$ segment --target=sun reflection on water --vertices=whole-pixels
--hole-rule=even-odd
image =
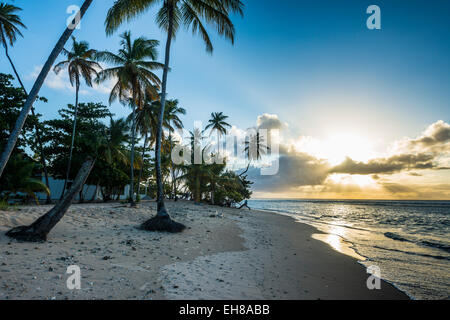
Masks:
[[[344,226],[338,225],[332,225],[327,229],[325,234],[313,234],[312,236],[314,239],[322,241],[328,244],[337,251],[342,253],[353,257],[359,260],[365,260],[365,258],[359,255],[355,250],[351,248],[352,244],[345,240],[347,234],[347,230]]]

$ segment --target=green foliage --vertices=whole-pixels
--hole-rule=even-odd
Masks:
[[[9,199],[13,197],[18,198],[22,198],[18,193],[22,193],[26,195],[25,201],[33,198],[38,204],[38,201],[35,192],[44,192],[50,195],[50,191],[40,179],[40,176],[36,169],[37,165],[34,161],[27,156],[22,154],[14,154],[10,159],[7,165],[5,172],[0,179],[0,189],[2,193],[2,197]]]
[[[239,0],[192,0],[188,1],[174,0],[170,1],[150,0],[116,0],[108,12],[105,24],[107,34],[111,34],[119,28],[124,23],[145,12],[149,8],[157,3],[161,5],[158,10],[156,17],[156,21],[160,28],[167,32],[169,29],[169,23],[173,24],[173,31],[172,35],[174,38],[181,25],[192,31],[193,34],[199,34],[205,43],[207,52],[213,52],[213,47],[212,42],[206,28],[207,25],[214,29],[222,36],[234,43],[234,37],[235,31],[234,26],[229,17],[232,12],[243,16],[244,4]]]
[[[101,148],[105,143],[105,137],[106,127],[102,120],[112,116],[107,107],[99,103],[80,103],[78,107],[78,114],[77,129],[72,162],[71,171],[69,175],[69,179],[74,179],[85,158],[89,156],[97,158]],[[64,179],[66,172],[72,136],[74,106],[69,104],[67,110],[66,108],[59,110],[60,118],[49,120],[44,122],[44,134],[43,141],[45,145],[44,149],[50,163],[50,172],[55,178]]]
[[[98,60],[113,65],[111,68],[100,71],[98,75],[97,82],[102,82],[113,79],[116,82],[110,94],[109,102],[111,103],[117,100],[126,105],[131,103],[142,108],[144,97],[149,97],[156,100],[158,96],[158,91],[161,81],[153,71],[164,68],[162,64],[155,61],[157,57],[157,48],[159,41],[155,40],[151,40],[141,37],[134,40],[131,39],[131,34],[128,30],[121,35],[121,48],[117,54],[107,51],[101,51],[96,54]]]
[[[70,81],[72,86],[76,86],[78,92],[82,78],[86,83],[90,88],[92,85],[93,79],[98,76],[97,70],[101,69],[101,66],[96,62],[92,60],[96,58],[97,51],[89,48],[89,44],[85,41],[77,42],[75,37],[72,36],[73,43],[72,44],[72,49],[69,51],[63,48],[62,53],[67,59],[60,62],[54,67],[54,70],[57,74],[64,69],[67,69]]]
[[[17,39],[17,36],[23,36],[19,28],[19,27],[26,28],[26,26],[22,23],[21,18],[17,15],[15,13],[22,10],[22,9],[13,5],[4,3],[0,3],[0,44],[6,47],[8,44],[12,46]]]
[[[31,158],[25,154],[26,148],[35,145],[34,125],[39,124],[38,115],[34,117],[30,115],[27,119],[19,139],[2,176],[0,179],[0,192],[6,201],[12,196],[17,197],[22,197],[16,193],[23,193],[26,201],[30,198],[35,198],[35,192],[48,192],[47,188],[40,180],[40,165]],[[25,100],[26,96],[23,90],[12,85],[14,78],[10,75],[0,73],[0,149],[3,149],[13,129],[18,116]],[[45,101],[45,98],[40,99]]]
[[[185,173],[182,177],[195,202],[208,201],[213,204],[230,207],[246,199],[249,199],[251,195],[250,187],[252,183],[245,178],[247,177],[242,177],[231,171],[225,171],[226,163],[221,164],[206,164],[208,163],[185,165],[184,170]]]
[[[4,150],[3,149],[14,128],[16,120],[26,99],[26,95],[22,89],[14,87],[12,84],[14,77],[10,75],[0,73],[0,150]],[[34,124],[39,120],[35,117],[29,115],[22,131],[22,133],[19,137],[14,152],[19,153],[23,151],[27,144],[34,139],[34,132],[33,134]]]

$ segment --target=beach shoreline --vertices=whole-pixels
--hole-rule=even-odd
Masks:
[[[141,223],[155,214],[156,204],[152,202],[142,202],[136,210],[117,203],[73,204],[68,213],[50,234],[47,243],[19,243],[6,237],[5,233],[9,228],[30,223],[48,210],[50,206],[30,207],[20,207],[18,211],[0,211],[0,299],[156,299],[357,299],[408,299],[408,296],[387,282],[382,281],[380,290],[368,290],[366,282],[369,275],[357,259],[336,251],[325,242],[315,239],[311,236],[322,232],[306,224],[296,222],[293,218],[270,212],[230,209],[182,201],[168,201],[167,206],[173,218],[187,226],[187,230],[180,234],[155,233],[143,231],[136,228]],[[69,265],[78,265],[81,270],[81,290],[69,290],[66,285],[67,277],[66,270]]]

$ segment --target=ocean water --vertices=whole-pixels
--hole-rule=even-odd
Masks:
[[[344,252],[349,249],[359,257],[359,261],[366,266],[374,265],[380,268],[382,278],[393,284],[414,299],[450,299],[450,201],[400,201],[378,200],[250,200],[248,203],[251,208],[273,211],[294,217],[298,221],[312,225],[326,234],[317,236],[318,239],[325,241],[337,250]]]

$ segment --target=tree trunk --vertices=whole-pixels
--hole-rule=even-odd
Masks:
[[[94,202],[97,198],[97,194],[100,183],[100,180],[98,180],[96,186],[95,190],[94,191],[93,197],[91,198],[90,202]]]
[[[140,184],[142,177],[143,168],[144,164],[145,150],[147,144],[148,138],[148,134],[146,133],[145,135],[144,144],[141,157],[142,157],[142,164],[139,172],[137,188],[137,193],[139,196],[140,192]]]
[[[248,169],[249,171],[250,162],[249,162],[246,169],[240,174],[237,176],[242,177],[246,172],[247,174]]]
[[[169,11],[169,24],[166,44],[165,53],[165,63],[163,73],[162,85],[161,100],[161,107],[159,111],[157,133],[156,139],[155,154],[156,164],[155,162],[156,170],[157,196],[157,215],[161,217],[169,216],[164,204],[164,194],[162,178],[161,165],[161,149],[164,115],[166,100],[167,81],[170,63],[170,54],[171,44],[173,33],[173,24],[174,20],[173,16],[174,12],[174,8],[170,6]]]
[[[174,13],[173,3],[167,2],[164,4],[168,6],[169,22],[165,53],[165,63],[163,73],[161,99],[161,108],[159,112],[158,122],[155,151],[155,164],[157,188],[157,215],[153,218],[145,222],[141,226],[142,229],[150,231],[157,231],[180,232],[184,230],[185,226],[172,220],[170,217],[164,204],[164,199],[161,166],[161,150],[162,132],[166,99],[167,80],[168,76],[170,61],[170,50],[173,33]]]
[[[211,204],[214,205],[215,205],[214,197],[215,189],[215,182],[213,181],[209,182],[211,183]]]
[[[29,226],[21,226],[12,229],[6,233],[7,236],[22,241],[39,242],[46,241],[48,234],[56,224],[60,221],[67,211],[76,195],[81,189],[88,177],[96,161],[90,157],[88,157],[83,164],[76,177],[69,191],[65,195],[52,209]]]
[[[48,173],[42,141],[40,134],[38,123],[35,126],[35,128],[36,136],[40,152],[41,157],[40,157],[44,172],[45,182],[48,189],[50,190],[48,175]],[[3,42],[5,49],[5,53],[10,63],[18,81],[26,95],[28,96],[28,93],[18,73],[12,60],[9,55],[8,48],[5,38],[3,38]],[[50,194],[47,194],[46,204],[50,204],[51,202],[51,198]],[[31,109],[31,111],[34,118],[35,116],[35,110],[32,104]]]
[[[71,144],[68,163],[67,165],[66,176],[62,193],[61,198],[64,196],[67,185],[69,178],[71,168],[71,164],[73,152],[74,144],[76,134],[76,130],[78,111],[78,106],[79,86],[80,86],[78,81],[77,79],[76,88],[75,111],[73,124],[73,128]]]
[[[135,108],[135,98],[133,94],[132,110],[133,108],[132,115],[132,138],[131,155],[131,159],[130,180],[130,190],[129,194],[130,200],[130,206],[132,207],[136,207],[136,204],[134,200],[134,162],[135,142],[136,123]]]
[[[171,132],[169,129],[170,142],[171,140],[170,147],[170,151],[169,151],[171,163],[172,181],[172,187],[173,197],[174,201],[177,201],[176,186],[175,172],[174,165],[172,157],[172,148],[173,150],[172,143]]]
[[[217,159],[219,158],[220,148],[220,143],[219,145],[220,141],[219,132],[217,132]]]
[[[195,185],[195,201],[196,203],[200,203],[201,199],[200,184],[200,179],[198,175],[196,176]]]
[[[52,66],[69,38],[73,32],[75,28],[71,27],[72,28],[67,27],[51,53],[40,73],[24,105],[18,118],[17,118],[15,126],[10,136],[3,152],[0,158],[0,178],[15,146],[20,133],[24,125],[29,112]],[[80,10],[80,21],[91,4],[94,0],[85,0]],[[72,25],[77,25],[77,20],[76,22]]]
[[[84,184],[83,184],[79,193],[79,203],[84,203],[84,197],[83,192],[84,188]]]

